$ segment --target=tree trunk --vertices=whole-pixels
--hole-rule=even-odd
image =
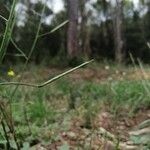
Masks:
[[[116,4],[114,16],[113,22],[114,26],[114,35],[115,51],[115,58],[116,62],[120,64],[123,63],[124,59],[124,46],[123,31],[123,0],[116,0]]]
[[[67,39],[67,43],[68,55],[69,59],[72,59],[78,56],[78,30],[77,28],[78,24],[78,0],[69,0],[67,1],[68,3],[68,15],[69,21],[68,28]]]
[[[88,17],[90,17],[91,12],[89,12],[91,11],[87,12],[85,6],[87,2],[88,4],[89,0],[83,0],[81,1],[80,2],[80,15],[81,19],[80,28],[80,44],[82,52],[85,58],[88,58],[89,57],[91,53],[90,44],[90,26],[88,26]]]

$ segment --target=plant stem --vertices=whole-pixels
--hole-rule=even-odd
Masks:
[[[65,72],[60,74],[49,80],[44,82],[45,83],[37,84],[28,83],[18,82],[4,82],[0,83],[0,85],[16,85],[20,86],[18,85],[27,86],[41,88],[57,80],[70,73],[88,64],[94,61],[93,59],[91,60],[86,62],[81,64],[81,65],[75,67],[67,71],[65,71]]]
[[[18,0],[13,0],[13,2],[10,13],[8,21],[6,23],[6,27],[2,41],[0,48],[0,64],[1,64],[3,60],[7,50],[7,47],[10,41],[12,32],[14,26],[15,20],[15,7]]]

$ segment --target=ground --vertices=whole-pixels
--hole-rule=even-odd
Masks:
[[[30,149],[45,149],[52,150],[83,149],[98,150],[102,149],[107,150],[116,149],[144,149],[146,144],[148,150],[147,142],[143,147],[143,144],[139,144],[132,140],[135,137],[129,133],[134,130],[139,124],[146,120],[150,120],[150,107],[149,94],[150,88],[149,84],[150,74],[150,70],[147,66],[143,68],[137,67],[122,67],[112,66],[107,64],[103,65],[99,65],[91,65],[78,70],[42,89],[36,89],[28,87],[19,87],[13,100],[14,118],[14,126],[17,127],[17,135],[19,139],[22,136],[24,144],[27,148],[30,144]],[[23,76],[22,81],[27,82],[40,83],[68,69],[62,69],[47,67],[30,67],[27,71],[23,72]],[[20,68],[14,68],[16,74],[14,78],[8,80],[17,80],[21,77]],[[12,87],[7,86],[5,90],[7,94],[11,93]],[[3,89],[1,93],[5,96]]]

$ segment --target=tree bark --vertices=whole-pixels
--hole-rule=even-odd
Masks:
[[[115,58],[116,62],[120,64],[123,63],[124,59],[124,54],[125,56],[124,50],[124,46],[123,31],[123,0],[116,0],[116,5],[115,9],[113,22],[114,28],[114,35],[115,51]]]
[[[78,28],[77,30],[78,26],[78,0],[69,0],[67,1],[68,3],[68,14],[69,22],[68,26],[67,41],[68,56],[70,60],[71,59],[74,58],[78,56]]]
[[[85,5],[90,1],[88,0],[83,0],[81,1],[80,2],[80,15],[81,19],[80,28],[80,44],[82,52],[84,56],[84,57],[88,58],[89,57],[91,53],[90,44],[90,26],[88,26],[88,16],[89,18],[91,13],[90,11],[86,11]]]

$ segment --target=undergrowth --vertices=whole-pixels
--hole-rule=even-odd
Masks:
[[[92,128],[92,122],[100,110],[106,108],[110,112],[115,114],[113,115],[118,115],[125,111],[129,116],[134,115],[137,111],[141,109],[145,109],[150,107],[149,98],[148,94],[143,86],[142,87],[141,81],[120,81],[101,83],[96,83],[88,81],[82,82],[78,82],[73,84],[66,79],[62,79],[53,84],[50,86],[45,87],[41,89],[36,89],[28,87],[21,87],[21,89],[16,91],[15,97],[15,101],[12,102],[12,107],[14,122],[15,126],[18,128],[17,133],[18,138],[23,138],[23,141],[27,141],[30,136],[40,139],[44,138],[46,139],[48,131],[55,130],[62,128],[63,130],[63,125],[59,128],[60,119],[62,123],[66,116],[66,112],[68,112],[68,107],[70,113],[67,115],[74,116],[82,116],[82,119],[85,120],[85,128]],[[0,93],[1,97],[8,97],[10,88],[6,86],[1,89]],[[1,136],[1,141],[4,141],[3,136]],[[72,108],[76,113],[72,114]],[[22,91],[26,91],[26,94],[23,94]],[[3,100],[4,103],[7,103],[7,100]],[[73,106],[68,104],[73,103]],[[43,130],[45,131],[43,134]]]

